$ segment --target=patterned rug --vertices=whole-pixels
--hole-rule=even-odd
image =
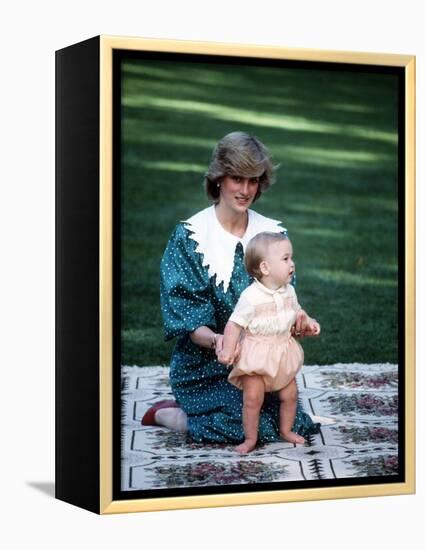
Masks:
[[[337,364],[329,366],[305,366],[297,378],[300,400],[307,413],[335,419],[332,424],[322,426],[319,433],[309,437],[305,446],[298,446],[285,442],[266,444],[247,455],[241,456],[234,452],[233,445],[195,444],[184,434],[173,432],[164,428],[141,426],[140,420],[150,405],[161,399],[172,398],[167,367],[122,367],[122,491],[166,488],[222,485],[266,482],[333,479],[370,476],[390,476],[398,473],[398,429],[397,425],[398,391],[397,364]]]

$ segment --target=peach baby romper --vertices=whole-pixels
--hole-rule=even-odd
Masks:
[[[303,365],[304,354],[300,345],[291,335],[291,328],[295,322],[297,313],[301,308],[298,303],[294,287],[290,283],[276,290],[269,289],[255,279],[253,283],[243,291],[235,308],[229,319],[245,329],[243,333],[241,344],[241,352],[239,360],[234,366],[228,378],[229,382],[242,390],[242,382],[241,377],[247,375],[259,375],[263,377],[266,392],[277,391],[285,387],[292,381]]]

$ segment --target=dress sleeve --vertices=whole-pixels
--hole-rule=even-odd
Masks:
[[[254,316],[254,307],[249,301],[245,293],[242,293],[236,305],[234,310],[229,319],[231,321],[237,324],[245,329],[250,323]]]
[[[178,224],[169,240],[161,261],[160,270],[160,297],[164,328],[165,340],[169,340],[177,336],[193,331],[199,327],[205,325],[212,328],[216,328],[215,313],[211,297],[210,282],[207,269],[203,267],[200,254],[195,251],[196,243],[189,236],[189,232],[182,224]]]

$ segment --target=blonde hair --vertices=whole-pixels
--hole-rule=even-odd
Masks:
[[[205,187],[208,198],[218,203],[220,193],[219,186],[220,180],[226,176],[258,177],[260,181],[257,193],[254,199],[255,200],[274,183],[274,178],[275,170],[279,167],[273,165],[271,155],[267,148],[255,137],[243,132],[232,132],[223,137],[217,144],[214,149],[209,167],[204,180]]]
[[[267,255],[269,246],[274,243],[289,239],[286,233],[264,232],[259,233],[250,240],[246,248],[244,260],[246,269],[250,276],[261,279],[262,275],[260,267],[261,262],[264,261]]]

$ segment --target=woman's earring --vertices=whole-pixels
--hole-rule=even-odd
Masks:
[[[220,188],[220,183],[215,184],[217,185],[217,188]]]

